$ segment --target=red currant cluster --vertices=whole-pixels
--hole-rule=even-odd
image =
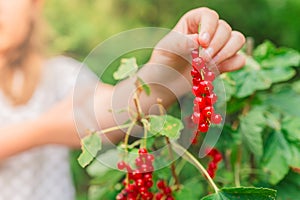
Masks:
[[[214,178],[215,176],[216,171],[218,167],[218,163],[222,160],[222,154],[215,148],[211,148],[213,149],[207,149],[206,152],[207,150],[207,155],[211,157],[212,157],[212,161],[208,164],[208,168],[207,171],[211,178]]]
[[[117,195],[116,200],[152,200],[154,195],[153,194],[150,190],[153,185],[152,174],[154,169],[153,164],[154,160],[154,156],[153,155],[148,153],[148,151],[144,148],[142,148],[138,151],[139,155],[135,160],[135,164],[137,168],[137,169],[133,170],[130,166],[130,165],[123,161],[119,162],[118,165],[118,169],[121,170],[126,170],[128,173],[126,178],[123,182],[125,188]]]
[[[200,132],[204,133],[207,132],[211,124],[220,124],[222,120],[222,116],[215,113],[213,105],[217,102],[217,96],[214,92],[214,87],[212,83],[215,78],[214,72],[210,70],[206,64],[205,60],[199,56],[199,51],[200,50],[196,49],[192,51],[192,66],[191,75],[193,78],[193,85],[192,90],[194,95],[195,95],[193,111],[192,118],[193,122],[198,126],[193,138],[192,142],[193,144],[197,143],[197,138]]]
[[[172,195],[172,189],[168,186],[166,185],[165,181],[161,180],[160,179],[157,183],[157,187],[160,191],[155,195],[155,200],[174,200],[174,197]]]

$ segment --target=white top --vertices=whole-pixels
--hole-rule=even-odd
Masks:
[[[0,163],[0,200],[75,200],[75,192],[72,181],[69,163],[69,152],[67,148],[59,145],[50,145],[48,146],[38,147],[9,158]],[[73,88],[80,64],[74,60],[66,57],[56,57],[46,62],[43,71],[41,82],[35,92],[31,100],[25,105],[17,107],[12,107],[7,101],[0,90],[0,127],[30,119],[36,118],[69,93]]]

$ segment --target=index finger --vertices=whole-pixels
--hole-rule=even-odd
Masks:
[[[208,8],[205,7],[199,8],[190,11],[185,14],[175,28],[180,31],[187,34],[191,34],[198,33],[199,28],[200,29],[198,41],[200,45],[204,48],[208,46],[216,30],[218,25],[219,15],[214,11]]]

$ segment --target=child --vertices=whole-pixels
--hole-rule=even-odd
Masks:
[[[41,35],[39,31],[40,19],[40,13],[42,6],[42,0],[0,0],[0,7],[0,108],[0,155],[13,152],[17,150],[15,155],[3,160],[2,155],[0,161],[0,200],[55,200],[71,200],[75,199],[75,194],[70,172],[68,149],[67,147],[55,145],[49,145],[24,151],[28,147],[25,143],[34,143],[36,146],[39,142],[36,136],[31,137],[27,134],[39,134],[39,128],[35,126],[34,131],[27,131],[26,127],[17,124],[22,123],[27,126],[31,126],[29,121],[39,118],[39,116],[63,98],[72,89],[76,76],[76,71],[81,64],[69,58],[61,57],[45,60],[41,47]]]
[[[79,64],[71,59],[63,57],[46,60],[41,53],[35,42],[39,39],[36,33],[38,26],[39,15],[42,5],[42,0],[0,0],[0,77],[0,148],[0,199],[19,200],[63,200],[74,199],[74,190],[72,186],[68,162],[68,147],[79,147],[80,142],[73,119],[72,97],[67,97],[74,84]],[[190,88],[183,87],[180,79],[176,79],[161,71],[157,64],[166,65],[174,69],[188,78],[190,69],[188,62],[170,52],[180,51],[188,54],[192,48],[196,48],[200,45],[206,48],[206,53],[210,55],[218,65],[220,71],[230,71],[238,69],[244,65],[245,58],[237,53],[245,41],[242,34],[232,30],[227,23],[219,19],[217,13],[207,8],[200,8],[191,11],[184,15],[175,27],[174,31],[181,33],[195,42],[191,43],[174,39],[167,35],[158,45],[147,64],[139,71],[139,75],[147,82],[161,82],[165,86],[151,85],[152,94],[150,99],[142,97],[143,109],[147,110],[151,105],[156,103],[156,97],[162,98],[165,107],[175,100],[169,90],[179,90],[181,95],[187,92]],[[114,86],[100,83],[100,87],[96,93],[95,110],[101,128],[108,128],[116,125],[113,114],[108,111],[112,101],[116,94],[126,102],[132,89],[130,80],[125,80]],[[119,131],[108,135],[107,139],[116,142],[122,138],[123,133]],[[201,25],[201,32],[197,34],[199,22]],[[167,48],[168,52],[161,50]]]

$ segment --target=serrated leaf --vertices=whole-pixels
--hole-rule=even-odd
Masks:
[[[136,58],[132,57],[133,58],[125,58],[121,59],[121,63],[117,71],[115,72],[114,72],[113,76],[115,80],[121,80],[128,77],[133,75],[137,72],[138,68],[137,61],[136,63]]]
[[[256,59],[261,60],[266,59],[270,54],[274,53],[276,49],[275,45],[271,42],[267,40],[267,41],[264,42],[256,47],[253,52],[253,55]]]
[[[262,73],[265,77],[269,77],[267,78],[272,81],[272,83],[280,82],[289,80],[290,79],[295,76],[296,72],[293,68],[287,68],[275,67],[270,70],[263,70]]]
[[[293,67],[296,66],[296,67],[300,65],[300,53],[295,50],[286,48],[277,48],[270,42],[268,41],[258,46],[254,51],[254,57],[247,57],[247,61],[245,66],[240,70],[233,72],[229,73],[231,77],[236,83],[236,88],[237,90],[235,96],[239,98],[244,98],[256,92],[254,91],[268,89],[274,83],[290,80],[291,78],[295,76],[296,72]]]
[[[146,94],[148,97],[151,93],[151,90],[149,85],[144,82],[143,79],[142,80],[139,76],[138,78],[138,82],[139,81],[141,86],[143,90]]]
[[[266,94],[264,101],[265,105],[270,105],[275,108],[280,110],[282,113],[300,118],[300,108],[299,104],[300,94],[293,90],[293,89],[290,85],[286,84],[285,84],[280,87],[274,87],[274,88],[271,93]]]
[[[292,117],[287,117],[283,119],[282,124],[282,129],[285,136],[289,141],[297,144],[300,145],[300,118]]]
[[[84,168],[92,162],[96,156],[99,150],[100,151],[102,147],[101,139],[97,132],[95,132],[83,138],[81,142],[82,153],[80,155],[78,159],[79,164]]]
[[[290,172],[285,178],[285,179],[275,186],[275,189],[277,189],[277,200],[295,200],[299,198],[300,192],[300,174],[294,173],[295,172]]]
[[[262,156],[263,152],[263,147],[262,132],[265,126],[265,118],[263,115],[264,109],[259,107],[253,109],[246,115],[241,117],[240,120],[240,126],[239,131],[242,136],[243,141],[252,153],[258,157]]]
[[[223,188],[217,193],[210,195],[206,196],[200,200],[275,200],[276,198],[276,191],[271,189],[265,188],[258,188],[248,187],[250,188],[244,187],[241,187],[237,188]]]
[[[261,165],[262,163],[262,170],[264,171],[265,177],[269,183],[274,185],[276,184],[284,178],[287,174],[289,170],[289,164],[292,158],[291,150],[290,149],[289,144],[285,139],[282,132],[278,131],[275,131],[270,137],[265,147],[265,153],[262,160]]]
[[[152,134],[160,134],[160,135],[168,137],[172,139],[178,139],[180,135],[180,131],[184,128],[182,121],[172,116],[168,115],[163,115],[159,116],[155,115],[150,115],[152,116],[149,116],[150,125],[149,130]]]
[[[181,200],[182,199],[188,199],[186,200],[195,199],[199,199],[200,196],[203,192],[203,188],[202,184],[200,184],[198,179],[196,178],[194,178],[186,180],[179,191],[174,193],[175,199]]]
[[[300,147],[297,145],[290,145],[291,157],[289,163],[289,167],[294,168],[300,168]]]
[[[259,64],[253,58],[249,57],[248,56],[246,65],[240,70],[233,72],[230,73],[230,76],[233,81],[235,81],[236,85],[236,92],[235,96],[239,98],[243,98],[252,94],[256,91],[258,90],[262,90],[267,89],[271,86],[272,82],[272,80],[263,73]]]
[[[223,74],[220,75],[220,76],[224,84],[225,91],[226,97],[226,101],[229,101],[231,98],[236,92],[236,85],[235,81],[231,80],[229,76],[225,73]]]
[[[263,68],[285,67],[298,66],[299,66],[300,60],[300,54],[296,50],[288,48],[283,47],[279,48],[276,48],[274,44],[273,45],[270,41],[266,41],[260,45],[255,49],[253,54],[255,59],[259,60]]]

